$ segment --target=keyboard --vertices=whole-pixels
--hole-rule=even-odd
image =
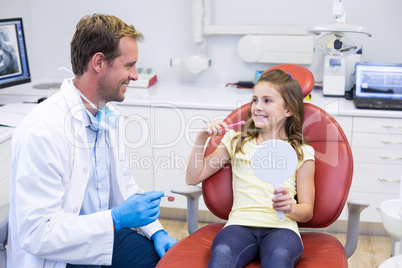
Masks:
[[[402,99],[386,98],[363,98],[355,97],[353,100],[356,108],[367,109],[372,109],[391,110],[402,110]]]

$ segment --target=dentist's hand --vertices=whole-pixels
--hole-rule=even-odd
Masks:
[[[159,217],[160,211],[159,205],[164,192],[160,191],[152,191],[147,193],[144,195],[133,195],[119,205],[111,209],[112,216],[115,226],[116,231],[118,231],[122,228],[135,228],[139,227],[144,226],[155,221]]]
[[[163,256],[171,246],[173,246],[177,241],[178,240],[171,237],[163,230],[160,230],[158,231],[152,235],[151,239],[154,241],[154,246],[156,251],[161,258],[163,257]]]

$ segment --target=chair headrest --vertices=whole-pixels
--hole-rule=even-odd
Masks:
[[[293,79],[294,79],[299,82],[304,97],[308,96],[313,89],[314,87],[314,77],[311,71],[305,67],[298,65],[288,64],[284,64],[282,65],[278,65],[270,68],[265,71],[265,72],[269,71],[273,69],[280,69],[292,75]]]

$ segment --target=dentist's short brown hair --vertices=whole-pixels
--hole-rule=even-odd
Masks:
[[[85,16],[76,24],[76,31],[71,42],[71,60],[73,73],[78,76],[82,75],[86,70],[88,64],[93,55],[99,52],[103,53],[107,62],[110,64],[121,54],[119,47],[119,43],[120,39],[127,36],[132,38],[138,41],[143,39],[143,35],[135,29],[134,25],[128,25],[120,19],[111,15],[95,14],[91,16]]]

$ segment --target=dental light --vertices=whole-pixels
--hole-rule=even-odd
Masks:
[[[323,34],[316,40],[316,44],[326,56],[346,56],[355,53],[362,48],[362,44],[353,41],[346,37],[344,33],[352,33],[365,34],[371,37],[371,34],[367,28],[362,26],[352,25],[346,23],[346,14],[343,7],[343,0],[333,0],[333,17],[336,21],[333,23],[323,25],[315,26],[310,29],[310,33],[318,35]]]
[[[352,25],[346,23],[346,14],[343,7],[343,0],[333,0],[333,18],[335,22],[328,24],[315,26],[310,29],[309,32],[316,35],[320,35],[315,42],[316,46],[326,55],[324,61],[323,94],[327,96],[344,96],[346,89],[346,91],[350,90],[353,84],[353,69],[354,63],[360,60],[360,55],[356,55],[357,52],[361,51],[363,45],[359,42],[352,40],[347,34],[364,34],[371,37],[371,34],[367,28],[362,26]]]

